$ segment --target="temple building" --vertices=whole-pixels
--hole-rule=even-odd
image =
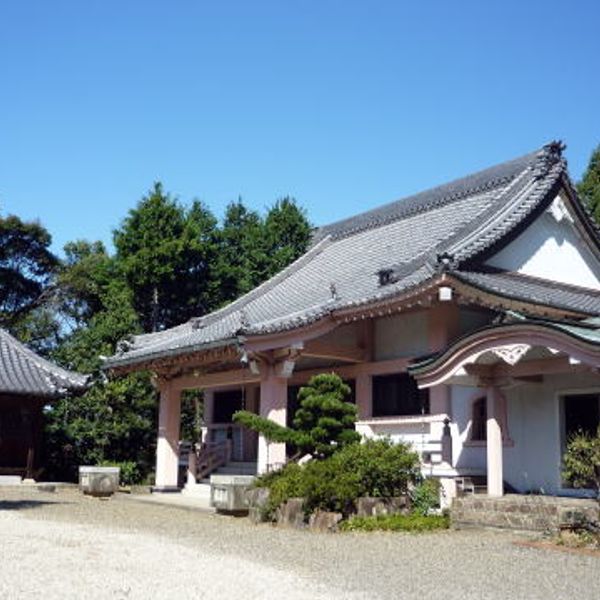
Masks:
[[[87,376],[65,370],[37,355],[4,330],[0,329],[0,476],[10,476],[24,478],[30,480],[36,479],[43,471],[42,457],[40,452],[43,420],[43,408],[55,400],[68,394],[81,392],[86,388]]]
[[[226,462],[255,465],[259,473],[278,467],[286,461],[286,445],[270,443],[230,421],[233,413],[242,407],[285,425],[297,405],[296,392],[314,374],[334,371],[350,384],[359,415],[357,430],[366,437],[385,436],[410,442],[421,455],[425,473],[441,478],[449,496],[466,477],[479,477],[492,497],[508,491],[575,494],[561,478],[561,458],[571,432],[596,430],[600,420],[600,235],[569,178],[562,144],[553,142],[531,153],[424,192],[317,229],[307,252],[283,271],[228,306],[165,331],[137,336],[105,363],[115,375],[143,369],[154,373],[160,394],[156,487],[165,490],[177,488],[181,391],[188,389],[204,390],[205,432],[196,474],[199,478]]]

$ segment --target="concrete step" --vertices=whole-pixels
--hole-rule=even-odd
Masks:
[[[246,475],[256,475],[257,470],[257,466],[255,462],[248,462],[232,461],[217,469],[213,474]]]
[[[228,475],[256,475],[256,469],[245,469],[234,467],[225,466],[218,469],[211,474]]]
[[[181,492],[182,496],[191,498],[206,499],[210,499],[210,492],[211,488],[209,483],[197,483],[192,485],[186,484]]]
[[[22,485],[22,478],[17,475],[2,475],[0,478],[0,486],[5,486]]]

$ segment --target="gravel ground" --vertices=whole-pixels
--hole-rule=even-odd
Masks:
[[[278,529],[268,525],[252,526],[248,520],[138,502],[122,495],[105,501],[84,497],[70,489],[46,494],[35,489],[0,488],[0,599],[101,599],[202,598],[237,599],[408,599],[523,599],[600,598],[600,558],[596,557],[514,546],[513,542],[524,536],[488,531],[453,531],[421,535],[393,534],[349,534],[329,535]]]

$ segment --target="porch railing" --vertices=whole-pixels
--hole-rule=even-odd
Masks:
[[[226,464],[231,460],[232,446],[231,439],[218,442],[205,442],[198,445],[189,452],[188,459],[188,484],[194,484],[203,479],[220,467]]]

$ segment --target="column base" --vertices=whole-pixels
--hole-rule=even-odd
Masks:
[[[151,489],[151,493],[176,493],[181,491],[179,487],[177,486],[153,486],[149,489]]]

